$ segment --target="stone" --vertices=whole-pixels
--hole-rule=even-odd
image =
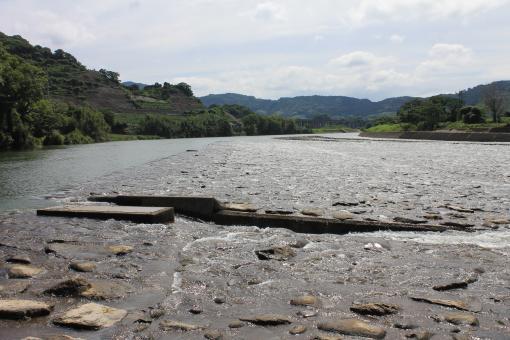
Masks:
[[[303,325],[297,325],[293,327],[289,330],[289,332],[290,334],[295,335],[305,333],[307,329],[307,327]]]
[[[50,288],[45,290],[43,293],[58,296],[64,296],[68,297],[81,295],[84,292],[92,287],[92,286],[89,282],[82,278],[76,277],[78,278],[72,278],[58,283],[54,286]]]
[[[424,218],[428,220],[442,220],[442,216],[440,214],[436,214],[430,213],[428,214],[424,214],[423,217]]]
[[[469,304],[463,301],[456,300],[438,299],[424,297],[418,296],[410,296],[411,299],[415,301],[428,303],[430,304],[434,304],[466,311],[470,310],[470,308]]]
[[[96,264],[92,262],[88,262],[86,261],[82,262],[74,261],[70,263],[69,267],[74,270],[80,272],[93,272],[96,268]]]
[[[164,320],[160,322],[160,329],[167,331],[172,330],[191,331],[200,329],[204,327],[202,327],[198,325],[190,324],[174,320]]]
[[[332,206],[355,206],[359,205],[359,202],[351,201],[340,201],[332,204]]]
[[[444,226],[448,226],[460,228],[471,228],[475,225],[470,223],[466,223],[451,221],[444,221],[439,223],[439,224]]]
[[[301,295],[303,296],[299,296],[290,300],[290,304],[296,306],[313,306],[318,304],[318,300],[315,296],[309,295]]]
[[[44,316],[50,314],[54,306],[43,302],[31,300],[24,300],[12,299],[10,300],[0,300],[0,318],[7,319],[22,319],[26,317],[33,317]]]
[[[108,250],[115,255],[120,256],[125,255],[132,252],[134,248],[132,246],[126,245],[112,245],[107,247]]]
[[[31,260],[29,256],[28,255],[18,254],[20,255],[15,255],[7,257],[5,260],[5,261],[10,263],[25,264],[30,264],[31,262]]]
[[[223,338],[223,336],[221,332],[217,330],[209,330],[204,333],[204,337],[207,339],[214,340],[219,340]]]
[[[301,210],[301,214],[309,216],[314,216],[316,217],[321,216],[324,214],[324,210],[320,209],[312,208],[309,208]]]
[[[403,217],[395,217],[394,216],[393,221],[401,223],[412,224],[420,224],[427,223],[427,220],[414,219]]]
[[[284,261],[296,255],[295,251],[291,247],[287,245],[285,246],[279,246],[268,249],[260,250],[256,250],[255,253],[260,260],[271,260]]]
[[[314,310],[310,310],[308,308],[307,310],[303,310],[296,313],[299,316],[303,318],[308,318],[317,316],[318,312]]]
[[[289,244],[290,247],[299,249],[304,247],[310,242],[307,240],[303,239],[299,239]]]
[[[54,319],[53,322],[58,325],[75,328],[84,329],[96,330],[113,326],[116,323],[120,321],[127,315],[127,311],[95,303],[88,303],[67,311],[62,315]]]
[[[460,281],[455,281],[433,286],[432,288],[437,291],[443,291],[455,289],[463,289],[467,288],[469,284],[476,282],[478,280],[477,276],[472,276],[470,277]]]
[[[448,313],[441,316],[444,320],[450,323],[457,325],[463,325],[478,326],[479,322],[477,318],[473,315],[468,313]]]
[[[287,316],[276,314],[258,314],[260,315],[247,316],[239,318],[242,322],[243,321],[249,322],[256,325],[265,326],[273,326],[286,324],[290,324],[292,323],[291,319]]]
[[[488,222],[494,224],[499,225],[506,224],[510,224],[510,219],[508,218],[496,218],[494,219],[489,219]]]
[[[8,269],[8,272],[9,278],[31,278],[39,274],[44,270],[42,269],[37,267],[26,265],[14,265]]]
[[[382,303],[368,303],[364,304],[353,304],[350,308],[350,310],[358,314],[365,315],[371,315],[382,316],[396,313],[401,309],[398,305]]]
[[[240,328],[244,327],[245,325],[244,323],[239,320],[235,320],[231,322],[228,325],[228,327],[233,329]]]
[[[419,326],[411,322],[407,321],[400,321],[402,322],[397,322],[393,324],[393,327],[396,328],[400,329],[409,330],[419,328]]]
[[[215,297],[213,301],[217,304],[224,304],[226,301],[225,297]]]
[[[226,203],[222,204],[221,209],[228,210],[244,212],[255,212],[259,209],[253,205],[249,203]]]
[[[346,210],[341,210],[336,212],[335,211],[332,215],[335,219],[342,220],[348,220],[356,218],[354,217],[356,216],[352,213]]]
[[[454,205],[446,205],[445,207],[448,209],[453,210],[458,212],[469,213],[474,213],[474,211],[473,209],[465,208],[460,206]]]
[[[335,332],[346,335],[358,336],[371,338],[378,339],[382,339],[386,336],[386,332],[383,328],[373,325],[367,323],[358,319],[342,319],[338,320],[319,323],[317,328],[324,331]]]
[[[149,313],[149,316],[153,319],[157,319],[165,315],[165,313],[164,309],[160,308],[152,308]]]

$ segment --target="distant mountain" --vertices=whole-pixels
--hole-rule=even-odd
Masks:
[[[373,102],[367,99],[359,99],[351,97],[341,96],[321,96],[317,95],[309,96],[302,96],[290,98],[284,97],[277,100],[259,99],[254,97],[231,93],[225,94],[213,94],[199,98],[205,106],[213,105],[234,104],[245,106],[256,112],[265,114],[278,113],[287,116],[300,117],[304,118],[319,114],[326,114],[332,117],[345,116],[354,116],[365,117],[371,115],[383,113],[396,112],[406,102],[412,99],[412,97],[399,97],[386,99],[378,102]]]
[[[137,89],[143,90],[146,86],[150,86],[147,84],[141,83],[130,81],[125,81],[121,83],[121,84],[127,87],[129,87],[135,85],[139,88]]]
[[[284,97],[277,100],[260,99],[255,97],[232,93],[224,94],[212,94],[199,98],[205,106],[215,105],[234,104],[245,106],[256,112],[266,114],[279,113],[286,116],[290,116],[306,118],[318,114],[326,114],[332,117],[352,116],[363,117],[385,113],[392,113],[397,112],[404,103],[414,98],[406,96],[390,98],[375,102],[365,99],[341,96],[310,96]],[[462,91],[461,96],[466,105],[476,105],[482,103],[484,90],[490,85],[493,84],[501,91],[506,94],[508,107],[510,108],[510,81],[499,81],[485,85],[479,85]],[[458,97],[460,94],[444,94],[445,96]]]
[[[489,86],[495,86],[497,90],[504,94],[507,99],[507,107],[510,108],[510,81],[496,81],[489,84],[479,85],[472,88],[469,88],[460,92],[460,96],[466,105],[475,105],[479,104],[483,102],[483,97],[484,93]],[[455,94],[446,94],[449,96],[459,97],[459,93]]]

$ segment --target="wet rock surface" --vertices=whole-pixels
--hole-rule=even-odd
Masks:
[[[430,225],[445,220],[471,224],[471,233],[452,232],[438,233],[382,232],[340,235],[299,234],[283,229],[262,229],[250,226],[221,226],[177,216],[174,224],[139,224],[121,221],[102,221],[72,218],[36,217],[32,210],[0,215],[0,243],[0,298],[39,301],[55,306],[48,315],[18,320],[0,319],[0,338],[17,339],[34,336],[44,339],[57,334],[86,339],[197,339],[218,330],[224,339],[285,339],[290,338],[357,339],[351,335],[318,329],[321,324],[354,318],[386,332],[386,339],[422,338],[433,333],[436,339],[468,336],[483,339],[504,339],[510,332],[509,312],[510,306],[508,257],[510,234],[507,224],[498,222],[508,217],[510,177],[503,176],[502,162],[510,163],[510,147],[471,144],[415,143],[360,141],[331,142],[277,141],[214,144],[201,151],[182,154],[101,178],[76,190],[69,199],[84,201],[89,192],[194,195],[214,196],[224,202],[248,202],[261,210],[286,211],[299,214],[306,209],[320,209],[328,219],[341,209],[350,211],[355,219],[392,220],[397,217],[428,221]],[[92,302],[124,311],[125,315],[109,326],[83,330],[56,324],[51,321]],[[59,296],[43,292],[76,276],[83,277],[92,287],[76,295]],[[399,312],[381,315],[359,314],[351,310],[351,306],[376,303],[399,306]],[[9,268],[15,265],[26,265],[45,269],[30,278],[9,278]],[[446,320],[447,313],[465,313],[478,319],[478,327],[465,318],[455,324]],[[464,287],[441,290],[432,288],[461,282],[476,272],[477,280]],[[255,324],[261,315],[278,315],[274,325]],[[190,331],[168,327],[170,321],[202,327]],[[31,264],[7,262],[6,258],[21,254],[27,256]],[[317,303],[291,304],[290,300],[313,295]],[[300,325],[306,328],[305,333],[293,335],[289,331]],[[130,246],[129,251],[113,252],[110,246]],[[81,270],[72,263],[91,263],[90,270]],[[427,303],[410,297],[424,298],[448,303]],[[424,215],[441,217],[428,220]],[[224,303],[214,302],[219,296]],[[448,213],[463,214],[463,218]]]

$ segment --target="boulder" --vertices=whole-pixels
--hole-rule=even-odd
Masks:
[[[324,213],[325,212],[321,209],[311,208],[308,208],[301,210],[301,212],[303,215],[312,216],[319,217],[317,216],[322,216]]]
[[[31,262],[31,260],[29,256],[27,255],[19,254],[17,255],[13,255],[6,258],[5,261],[10,263],[25,264],[30,264]]]
[[[74,328],[95,330],[112,326],[123,319],[127,315],[127,311],[110,307],[104,305],[93,303],[87,303],[66,312],[53,320],[55,324]]]
[[[0,300],[0,318],[9,319],[22,319],[26,317],[35,317],[49,315],[53,308],[53,306],[43,302],[31,300],[22,300],[12,299],[10,300]]]
[[[190,331],[197,330],[203,328],[202,326],[191,324],[186,323],[174,320],[164,320],[160,322],[160,329],[167,331],[172,330]]]
[[[260,250],[256,250],[255,253],[260,260],[273,260],[284,261],[296,255],[295,251],[291,247],[287,245],[285,246],[278,246],[268,249]]]
[[[466,311],[470,310],[470,305],[466,302],[458,300],[439,299],[423,297],[424,296],[410,296],[411,299],[415,301],[423,302],[431,304],[434,304]],[[478,310],[473,310],[476,311]]]
[[[126,245],[111,245],[107,247],[108,251],[116,255],[120,256],[125,255],[132,252],[134,248],[132,246]]]
[[[325,331],[334,332],[347,335],[364,337],[378,339],[382,339],[386,336],[386,332],[383,328],[373,325],[367,323],[363,321],[356,319],[341,319],[339,320],[319,323],[317,327],[321,330]]]
[[[290,304],[296,306],[313,306],[318,304],[318,300],[315,296],[309,295],[301,295],[303,296],[299,296],[290,300]]]
[[[292,323],[291,319],[287,316],[275,314],[257,314],[259,315],[247,316],[239,318],[242,322],[243,321],[249,322],[256,325],[265,326],[274,326],[279,325],[288,324]]]
[[[31,278],[41,273],[44,269],[27,265],[14,265],[8,269],[8,272],[9,278]]]
[[[54,286],[44,291],[45,294],[49,294],[57,296],[79,296],[84,292],[92,287],[92,286],[89,282],[82,278],[77,277],[73,278],[59,282]]]
[[[307,329],[307,327],[303,325],[297,325],[293,327],[289,330],[289,332],[290,334],[295,335],[305,333]]]
[[[93,272],[96,268],[96,264],[92,262],[84,261],[74,261],[70,263],[69,267],[74,270],[80,272]]]
[[[448,322],[457,325],[463,325],[478,326],[479,322],[477,318],[472,314],[466,313],[448,313],[443,315],[439,318],[443,319]]]
[[[354,219],[355,217],[356,216],[352,213],[346,210],[341,210],[336,212],[335,212],[331,215],[336,219],[341,220],[345,220]]]
[[[366,303],[364,304],[353,304],[350,308],[350,310],[358,314],[365,315],[371,315],[382,316],[390,314],[396,314],[401,308],[397,305],[382,303]]]

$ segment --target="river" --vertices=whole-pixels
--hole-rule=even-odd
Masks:
[[[46,207],[52,204],[51,198],[61,198],[66,197],[67,193],[77,188],[80,184],[114,172],[120,172],[128,168],[138,166],[159,159],[175,155],[190,149],[200,149],[209,144],[217,142],[232,140],[242,140],[247,141],[268,140],[268,135],[258,137],[226,137],[173,139],[113,142],[40,149],[38,150],[0,152],[0,211]]]

